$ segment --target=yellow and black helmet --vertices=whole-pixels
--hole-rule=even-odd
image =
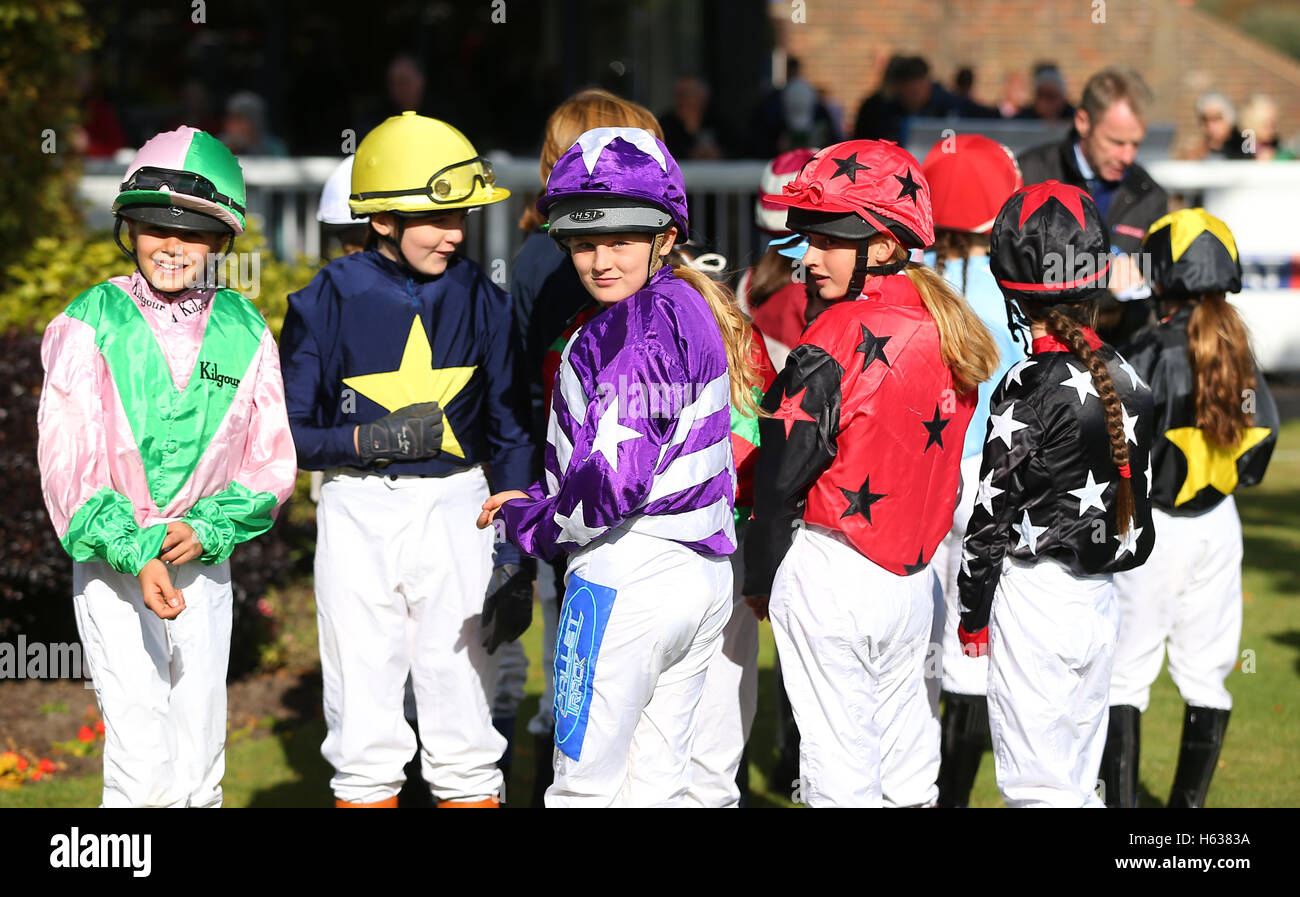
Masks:
[[[385,211],[408,215],[423,215],[456,209],[477,207],[501,201],[509,197],[510,191],[496,186],[491,164],[458,129],[444,122],[408,111],[385,120],[367,134],[356,151],[348,203],[352,212],[359,217]]]
[[[1143,242],[1143,248],[1149,255],[1152,286],[1160,295],[1172,297],[1218,293],[1235,293],[1241,290],[1241,269],[1235,239],[1225,223],[1201,208],[1181,210],[1164,216],[1151,225]]]

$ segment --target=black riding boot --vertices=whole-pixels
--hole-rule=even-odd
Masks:
[[[938,807],[954,808],[967,806],[985,745],[990,735],[986,696],[943,692],[944,709],[942,718],[941,761],[938,776]]]
[[[1168,808],[1203,808],[1220,752],[1231,711],[1186,705],[1180,750],[1173,786],[1168,804]]]
[[[1109,722],[1105,746],[1101,764],[1100,775],[1104,785],[1104,798],[1107,808],[1135,808],[1137,803],[1138,769],[1140,749],[1140,711],[1132,705],[1116,705],[1109,708]]]

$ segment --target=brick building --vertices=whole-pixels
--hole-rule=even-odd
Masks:
[[[1202,93],[1216,89],[1241,108],[1253,93],[1269,95],[1279,106],[1279,133],[1285,143],[1300,134],[1300,63],[1194,8],[1191,0],[915,0],[903,4],[837,0],[772,0],[768,7],[778,47],[802,60],[806,79],[824,89],[845,111],[845,128],[850,129],[860,101],[876,89],[885,63],[892,53],[920,54],[930,62],[933,77],[950,86],[958,67],[969,64],[975,71],[975,98],[990,104],[997,102],[1005,77],[1014,72],[1028,73],[1037,61],[1055,61],[1063,73],[1071,101],[1076,103],[1088,75],[1109,64],[1131,65],[1140,71],[1156,95],[1151,120],[1176,124],[1179,143],[1197,134],[1194,103]]]

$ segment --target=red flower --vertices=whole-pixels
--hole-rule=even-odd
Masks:
[[[77,737],[82,742],[90,742],[96,739],[95,732],[91,727],[83,725],[79,730]]]
[[[103,735],[105,734],[105,723],[101,720],[95,722],[94,729],[98,734]]]
[[[44,774],[42,770],[38,769],[31,773],[29,777],[31,781],[38,781],[42,778]]]
[[[264,597],[256,601],[256,608],[261,615],[268,618],[273,616],[273,608],[269,601]]]
[[[16,762],[16,769],[20,772],[25,771],[28,767],[28,761],[20,756]]]
[[[53,773],[55,770],[55,764],[47,758],[42,758],[39,762],[39,771],[43,773]]]

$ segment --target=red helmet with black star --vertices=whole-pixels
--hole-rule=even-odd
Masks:
[[[787,228],[802,233],[817,233],[841,239],[864,240],[878,233],[890,233],[906,248],[926,248],[934,242],[930,189],[919,163],[910,153],[889,140],[851,140],[820,150],[779,193],[762,196],[765,202],[788,207]]]
[[[1094,301],[1105,295],[1110,263],[1109,246],[1098,209],[1090,196],[1084,190],[1052,180],[1023,188],[1012,195],[1000,211],[991,230],[990,267],[1004,295],[1021,305],[1046,306]]]

